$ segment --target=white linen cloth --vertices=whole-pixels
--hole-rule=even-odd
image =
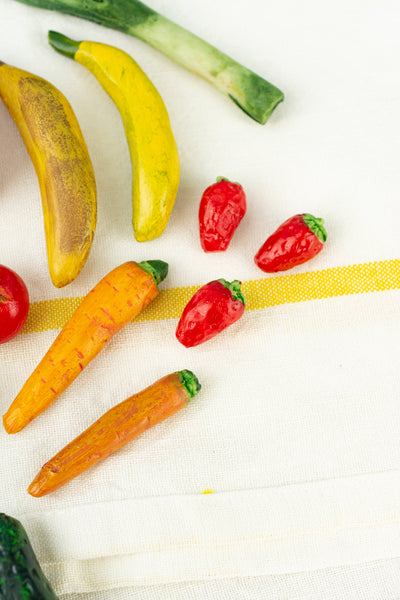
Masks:
[[[0,430],[0,510],[22,519],[42,565],[57,593],[71,600],[95,600],[143,598],[335,598],[396,599],[400,592],[400,505],[399,390],[400,279],[392,269],[390,290],[290,303],[246,312],[240,321],[206,344],[187,350],[174,339],[177,318],[132,323],[119,333],[60,398],[27,428],[12,437]],[[61,291],[53,287],[48,276],[39,192],[35,173],[13,120],[0,102],[0,205],[1,217],[0,262],[16,270],[27,283],[32,302],[85,295],[105,273],[126,260],[163,259],[171,266],[162,289],[201,284],[219,277],[244,281],[277,277],[264,275],[253,263],[253,256],[268,234],[293,213],[308,212],[324,218],[329,238],[318,258],[292,271],[296,273],[398,259],[400,99],[398,9],[396,1],[369,2],[339,0],[335,3],[249,0],[245,8],[225,0],[196,2],[151,0],[151,6],[201,36],[283,89],[287,97],[264,127],[252,121],[213,88],[136,39],[78,19],[36,9],[8,0],[0,0],[0,59],[46,78],[66,94],[79,120],[94,164],[98,189],[98,223],[91,255],[78,279]],[[50,28],[75,38],[102,41],[123,48],[137,60],[159,90],[168,108],[183,164],[181,184],[171,221],[162,237],[146,244],[135,242],[131,225],[131,167],[119,112],[88,70],[50,49],[46,37]],[[43,463],[113,405],[167,373],[185,368],[195,371],[203,388],[189,406],[55,493],[41,499],[31,498],[25,490]],[[247,194],[248,212],[226,253],[204,255],[198,240],[197,210],[202,191],[221,174],[242,184]],[[58,332],[24,333],[0,347],[1,411],[5,411]]]

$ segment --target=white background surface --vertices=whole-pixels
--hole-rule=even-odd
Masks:
[[[288,598],[360,598],[393,600],[400,596],[399,429],[400,425],[398,361],[400,306],[398,290],[282,306],[246,314],[237,325],[206,345],[187,351],[174,340],[176,320],[128,325],[46,413],[15,437],[0,431],[0,497],[3,511],[22,518],[45,569],[59,594],[74,593],[73,600],[117,598]],[[203,283],[217,277],[248,280],[263,277],[251,259],[267,234],[293,213],[308,211],[326,219],[328,244],[313,262],[298,268],[297,272],[398,257],[400,101],[398,3],[341,1],[334,3],[249,0],[245,6],[225,0],[168,3],[154,0],[149,5],[201,36],[283,89],[287,97],[264,127],[252,121],[219,92],[136,39],[77,19],[31,8],[10,0],[0,0],[0,59],[47,78],[67,95],[81,124],[94,165],[98,188],[98,224],[91,256],[78,279],[62,291],[51,286],[47,271],[40,199],[35,173],[17,130],[4,106],[0,103],[0,202],[1,218],[0,261],[21,273],[34,300],[83,295],[110,269],[127,259],[161,258],[171,264],[166,287]],[[135,242],[131,228],[130,163],[119,114],[92,75],[79,65],[54,52],[45,41],[49,28],[78,39],[90,39],[113,44],[132,54],[165,98],[183,163],[181,185],[173,215],[164,236],[146,245]],[[188,408],[52,496],[36,500],[24,490],[43,463],[109,407],[168,372],[183,368],[195,370],[204,388]],[[197,211],[201,193],[219,174],[241,182],[248,197],[248,213],[224,255],[204,255],[198,242]],[[1,411],[5,410],[55,336],[55,331],[20,336],[0,349]],[[211,487],[213,495],[200,494]]]

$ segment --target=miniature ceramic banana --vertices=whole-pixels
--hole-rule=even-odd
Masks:
[[[143,242],[160,236],[166,227],[174,205],[179,185],[180,167],[178,152],[165,105],[160,95],[147,76],[133,59],[123,51],[105,44],[86,41],[76,42],[56,32],[49,32],[49,42],[58,51],[72,58],[86,67],[92,72],[115,103],[121,115],[129,148],[133,171],[132,196],[132,218],[134,233],[137,240]]]
[[[68,284],[76,278],[86,261],[90,251],[95,231],[97,210],[96,187],[93,168],[79,124],[69,103],[61,92],[47,81],[35,75],[4,63],[0,62],[0,96],[18,127],[37,174],[41,194],[49,270],[53,284],[59,288]]]

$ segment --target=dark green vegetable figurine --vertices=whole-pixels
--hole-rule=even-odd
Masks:
[[[194,34],[163,16],[139,0],[18,0],[26,4],[40,8],[54,10],[88,20],[126,33],[144,41],[190,71],[205,79],[227,96],[255,121],[264,125],[276,107],[284,98],[282,91],[258,75]]]
[[[0,512],[0,600],[58,600],[41,569],[24,528],[18,520]]]

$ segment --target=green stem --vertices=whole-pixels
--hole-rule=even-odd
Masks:
[[[205,79],[228,97],[253,119],[262,124],[266,122],[276,107],[284,98],[283,92],[258,75],[194,34],[163,16],[138,0],[18,0],[32,6],[53,10],[89,20],[101,25],[121,31],[140,39],[161,52],[185,68]]]
[[[323,244],[327,239],[327,234],[326,230],[324,226],[324,220],[321,218],[317,218],[312,215],[308,213],[303,213],[303,220],[309,228]]]
[[[201,384],[199,382],[197,378],[192,371],[185,369],[177,372],[177,373],[183,386],[184,386],[188,393],[190,400],[199,392],[201,388]]]
[[[222,279],[218,279],[218,283],[219,281],[225,287],[230,290],[231,293],[234,300],[238,300],[245,304],[245,299],[243,294],[241,290],[241,283],[239,280],[235,280],[231,282],[226,281],[228,280]]]
[[[67,56],[73,59],[75,55],[79,48],[81,42],[77,42],[71,39],[60,33],[53,31],[48,31],[48,40],[51,46],[56,50],[62,54]]]
[[[233,182],[230,179],[223,176],[218,176],[216,179],[216,183],[218,183],[222,181],[225,181],[231,183],[235,183],[234,184],[239,186],[242,187],[240,183],[235,181]]]
[[[143,261],[138,264],[141,268],[153,276],[154,280],[157,285],[164,280],[168,273],[168,263],[160,260],[150,260],[148,261]]]

